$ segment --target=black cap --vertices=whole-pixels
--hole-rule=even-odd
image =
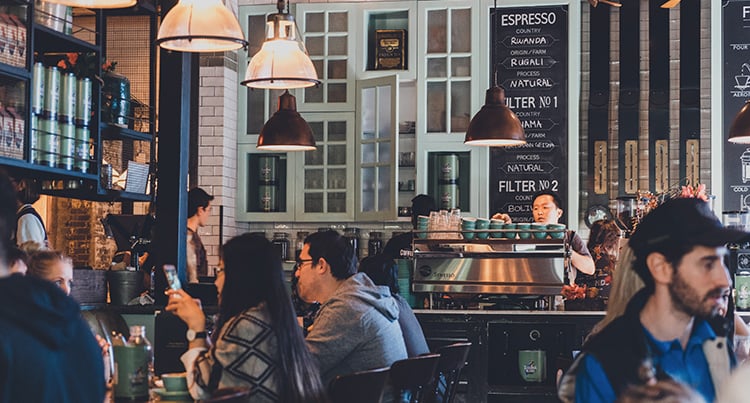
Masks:
[[[711,247],[721,246],[729,243],[741,241],[750,235],[746,232],[724,227],[720,221],[711,210],[708,203],[700,199],[694,198],[678,198],[668,200],[645,216],[630,238],[629,245],[637,257],[644,258],[650,253],[665,250],[672,245],[697,245]]]

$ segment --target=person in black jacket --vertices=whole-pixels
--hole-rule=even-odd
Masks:
[[[104,368],[101,349],[97,343],[92,332],[81,316],[78,304],[51,282],[27,276],[11,275],[5,257],[10,239],[15,214],[15,194],[10,180],[4,172],[0,172],[0,233],[7,235],[0,238],[0,403],[32,402],[79,403],[102,403],[105,397]]]

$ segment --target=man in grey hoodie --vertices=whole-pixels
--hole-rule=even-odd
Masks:
[[[300,297],[307,302],[320,302],[321,306],[306,337],[307,346],[319,364],[322,379],[325,386],[336,376],[369,369],[389,366],[395,361],[407,358],[406,350],[398,321],[399,309],[388,288],[375,285],[365,273],[357,273],[357,261],[352,246],[335,231],[313,233],[306,238],[297,263],[295,274],[299,280],[297,286]]]

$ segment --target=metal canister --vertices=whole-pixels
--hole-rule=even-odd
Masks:
[[[276,182],[276,175],[278,156],[259,156],[258,159],[259,181],[264,184],[272,184]]]
[[[50,66],[46,68],[44,90],[45,88],[44,103],[44,110],[52,119],[56,119],[59,112],[60,90],[61,73],[56,66]]]
[[[44,65],[40,62],[36,62],[33,67],[31,99],[31,111],[35,114],[41,114],[44,108],[45,96],[45,74],[46,74]]]
[[[101,167],[100,178],[101,184],[103,188],[108,189],[112,189],[113,185],[113,177],[112,166],[109,164],[103,164]]]
[[[459,162],[457,154],[447,154],[439,156],[438,160],[440,172],[439,177],[440,180],[451,181],[457,180],[459,177]]]
[[[77,80],[76,103],[76,124],[86,126],[90,123],[92,115],[92,81],[88,78],[82,78]]]
[[[60,124],[59,148],[58,167],[69,170],[72,170],[74,166],[74,161],[76,138],[76,128],[72,119],[64,119]]]
[[[57,167],[57,160],[59,145],[59,125],[57,119],[54,119],[45,113],[40,120],[40,128],[37,132],[39,133],[38,143],[39,157],[39,164],[53,167]]]
[[[89,169],[91,156],[90,151],[90,129],[86,126],[78,126],[75,131],[76,135],[76,146],[74,168],[72,169],[83,172],[88,172]]]
[[[442,181],[438,186],[440,208],[448,210],[453,209],[458,207],[459,191],[459,187],[456,181]]]
[[[32,113],[31,116],[30,128],[29,145],[30,160],[36,164],[40,164],[38,147],[39,141],[39,133],[40,125],[39,121],[40,119],[39,115]]]
[[[264,212],[268,212],[277,211],[276,200],[276,185],[259,185],[258,190],[258,198],[260,210]]]
[[[61,118],[69,120],[72,122],[75,118],[76,114],[76,104],[77,100],[76,95],[77,79],[73,73],[64,73],[62,76],[60,91],[60,107],[59,114]]]

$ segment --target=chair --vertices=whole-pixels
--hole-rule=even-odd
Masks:
[[[463,342],[449,345],[440,348],[436,351],[440,356],[437,366],[437,373],[432,392],[429,397],[433,401],[437,403],[449,403],[453,401],[457,388],[460,373],[465,365],[472,342]]]
[[[430,387],[433,383],[440,354],[427,354],[394,362],[391,366],[389,379],[397,402],[402,402],[417,403],[423,401],[423,396],[426,390],[431,391]]]
[[[199,403],[238,403],[245,402],[251,391],[251,389],[246,387],[227,387],[225,388],[220,388],[214,391],[209,399],[200,400]]]
[[[389,372],[389,367],[384,367],[338,376],[330,382],[329,391],[329,395],[332,403],[349,403],[353,402],[364,403],[379,403],[382,397],[388,376]]]

